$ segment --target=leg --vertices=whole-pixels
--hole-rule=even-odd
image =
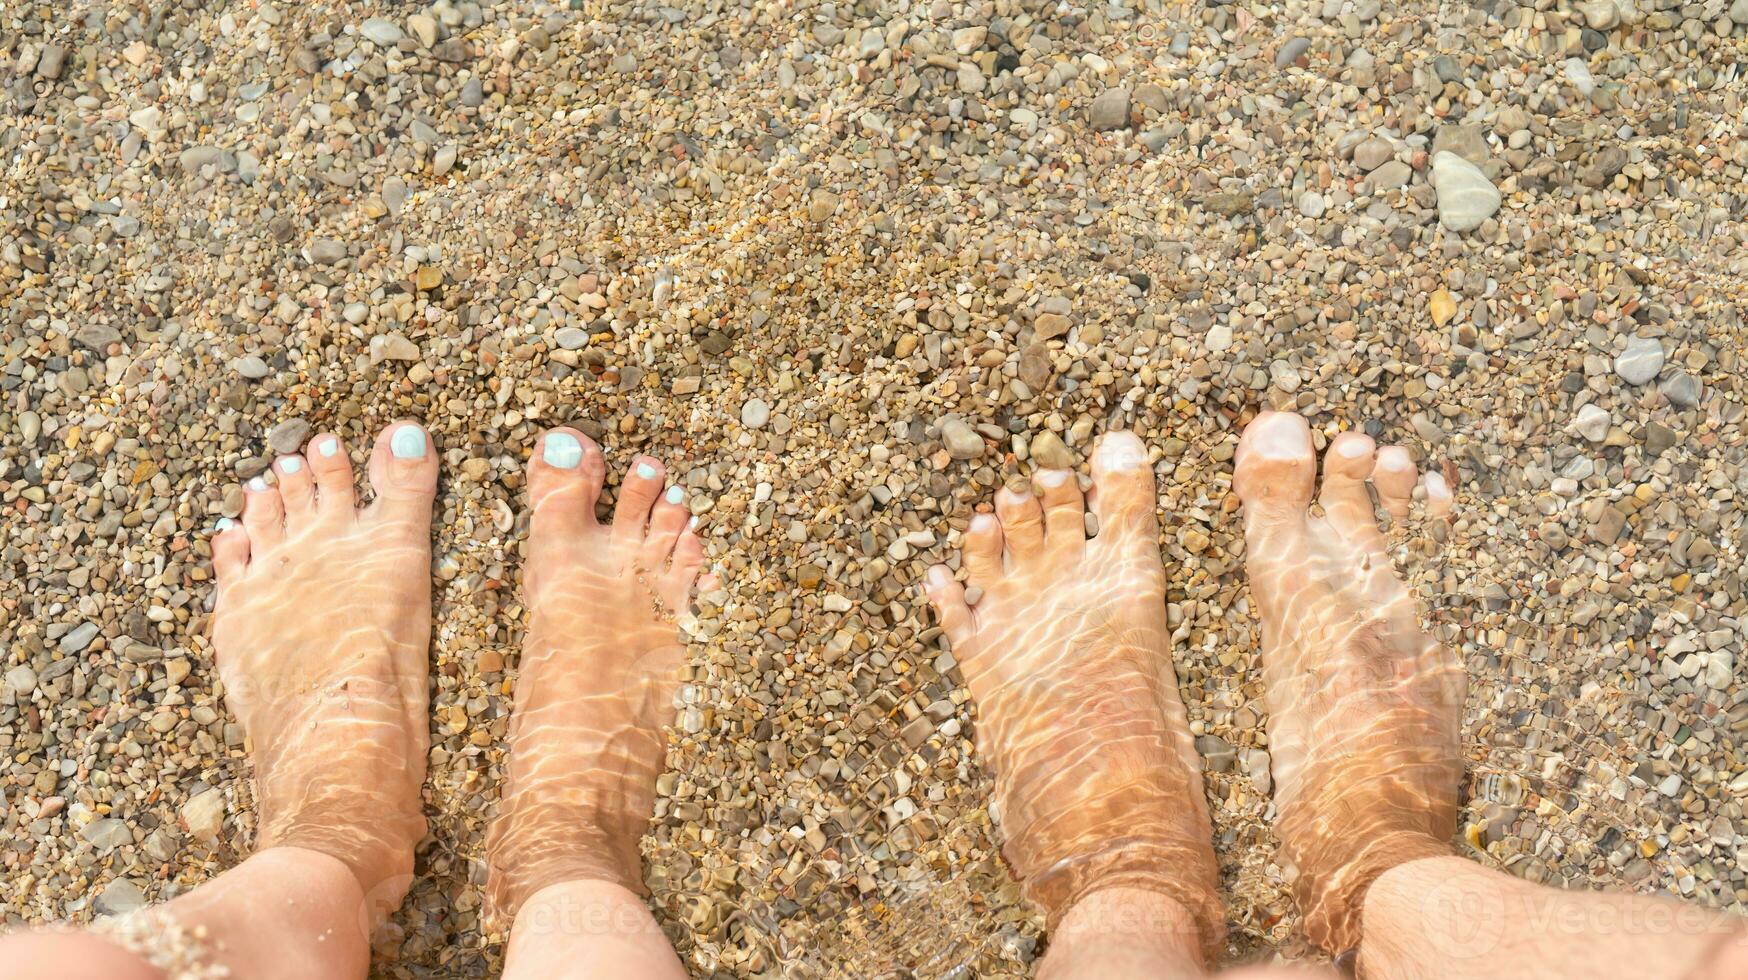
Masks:
[[[1247,572],[1263,627],[1264,671],[1281,850],[1310,938],[1332,954],[1355,956],[1370,976],[1424,975],[1433,956],[1440,976],[1561,976],[1684,977],[1693,974],[1741,924],[1710,912],[1653,899],[1566,892],[1538,887],[1457,859],[1448,846],[1456,825],[1465,678],[1453,654],[1421,630],[1411,594],[1394,574],[1367,483],[1394,520],[1407,518],[1417,485],[1435,517],[1449,511],[1450,490],[1435,472],[1420,479],[1406,451],[1351,432],[1335,437],[1325,458],[1320,517],[1309,513],[1316,466],[1309,428],[1297,414],[1263,413],[1246,429],[1239,448],[1235,487],[1244,504]]]
[[[1367,976],[1414,976],[1430,950],[1436,951],[1441,978],[1494,978],[1567,976],[1712,980],[1743,976],[1748,960],[1748,932],[1739,918],[1707,908],[1655,897],[1565,890],[1536,885],[1453,856],[1408,862],[1379,876],[1365,899],[1360,963]]]
[[[488,914],[499,927],[513,922],[506,977],[686,976],[680,963],[640,898],[645,892],[638,844],[653,813],[656,780],[666,761],[662,725],[671,718],[684,656],[674,619],[687,611],[704,550],[690,527],[684,489],[664,486],[662,467],[655,459],[638,456],[621,486],[614,521],[605,527],[594,517],[605,471],[601,450],[578,431],[559,429],[546,433],[530,465],[528,482],[533,510],[524,585],[531,615],[517,681],[507,785],[488,837]]]
[[[1034,475],[1042,496],[1004,489],[993,514],[977,514],[966,533],[961,568],[982,597],[969,606],[965,589],[945,565],[929,570],[928,590],[978,709],[978,749],[994,772],[1006,858],[1028,897],[1046,909],[1054,937],[1039,974],[1046,977],[1195,976],[1220,943],[1224,925],[1199,766],[1172,665],[1152,477],[1145,449],[1132,433],[1112,433],[1103,439],[1093,459],[1092,504],[1098,534],[1087,539],[1087,507],[1073,472],[1043,469]]]
[[[215,966],[238,976],[283,978],[364,976],[371,930],[399,904],[411,881],[413,850],[425,830],[419,797],[426,759],[426,662],[429,633],[429,519],[438,463],[423,429],[401,422],[380,437],[369,468],[377,500],[362,510],[354,508],[352,469],[337,436],[317,436],[306,456],[285,456],[275,464],[278,486],[251,480],[242,524],[223,527],[211,546],[219,589],[210,631],[227,699],[244,727],[254,757],[259,850],[241,865],[182,898],[83,933],[37,933],[0,939],[0,962],[9,963],[8,976],[138,978],[201,976]]]

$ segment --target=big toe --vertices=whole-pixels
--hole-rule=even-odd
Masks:
[[[550,527],[563,533],[596,525],[595,508],[601,492],[605,474],[604,456],[598,445],[577,429],[554,428],[542,436],[528,465],[528,482],[534,534],[544,534]]]
[[[1301,521],[1312,497],[1316,466],[1310,428],[1298,413],[1263,412],[1245,428],[1236,453],[1234,488],[1245,505],[1248,522],[1263,521]]]
[[[434,445],[427,431],[415,422],[400,421],[390,425],[379,434],[369,462],[369,478],[376,498],[372,511],[391,521],[403,521],[423,527],[429,524],[431,508],[436,488],[438,464]]]

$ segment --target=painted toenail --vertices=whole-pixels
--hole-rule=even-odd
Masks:
[[[248,488],[252,491],[259,492],[267,490],[268,486],[265,480],[261,477],[257,476],[248,482]]]
[[[294,457],[281,459],[280,466],[283,473],[296,473],[300,471],[302,466],[302,461]]]
[[[689,531],[695,530],[699,522],[699,518],[695,515],[688,520],[687,529]]]
[[[1347,457],[1356,458],[1365,455],[1370,449],[1363,440],[1343,440],[1340,450],[1341,454]]]
[[[331,437],[321,441],[317,446],[318,452],[324,457],[332,458],[337,452],[339,447],[337,440]]]
[[[1040,470],[1037,476],[1038,483],[1047,488],[1055,488],[1066,482],[1070,474],[1067,470]]]
[[[1450,492],[1446,481],[1443,475],[1437,472],[1429,471],[1425,476],[1427,492],[1429,496],[1448,496]]]
[[[397,429],[391,438],[390,449],[395,458],[408,459],[418,459],[424,457],[427,443],[425,433],[416,426],[408,425]]]
[[[544,444],[543,458],[546,463],[555,467],[568,469],[576,467],[580,462],[583,452],[582,445],[577,438],[567,433],[556,432],[547,434]]]
[[[653,479],[657,474],[656,468],[646,463],[640,463],[635,470],[638,477],[645,479]]]
[[[234,522],[229,518],[221,517],[216,523],[214,527],[215,532],[222,532],[227,530],[234,526]]]
[[[971,524],[971,530],[981,532],[988,532],[993,530],[997,524],[997,520],[992,514],[980,513],[973,517]]]
[[[677,486],[670,487],[666,494],[666,498],[669,503],[678,504],[684,500],[685,494],[683,487]]]

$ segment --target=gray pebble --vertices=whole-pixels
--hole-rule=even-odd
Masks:
[[[1617,375],[1629,384],[1636,386],[1644,385],[1655,378],[1663,366],[1665,357],[1661,342],[1655,338],[1634,337],[1629,339],[1625,348],[1614,360],[1614,369]]]
[[[1295,37],[1283,44],[1276,54],[1274,60],[1274,66],[1278,69],[1285,69],[1308,51],[1312,43],[1309,38],[1301,37]]]
[[[1126,128],[1129,124],[1129,117],[1131,93],[1125,86],[1107,90],[1094,99],[1089,108],[1089,120],[1093,130],[1106,131]]]
[[[360,33],[377,45],[386,47],[395,45],[404,35],[402,29],[392,21],[382,18],[368,18],[360,26]]]
[[[949,417],[941,422],[940,428],[943,444],[952,458],[964,460],[979,458],[986,452],[986,446],[982,437],[965,422],[955,417]]]
[[[310,423],[300,418],[293,418],[281,422],[268,431],[267,443],[275,454],[286,455],[297,453],[311,434],[312,428]]]
[[[1699,379],[1685,371],[1677,370],[1661,384],[1660,389],[1664,396],[1674,405],[1681,408],[1695,408],[1701,403],[1705,390]]]
[[[59,648],[62,653],[70,655],[79,653],[85,650],[99,634],[100,630],[98,624],[86,622],[76,627],[63,636],[59,642]]]
[[[107,884],[94,900],[94,907],[99,914],[109,916],[122,915],[139,909],[147,905],[147,899],[141,887],[128,879],[117,879]]]

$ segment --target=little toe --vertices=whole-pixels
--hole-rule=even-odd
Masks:
[[[242,525],[228,518],[221,518],[215,526],[215,533],[211,540],[212,559],[217,582],[221,590],[237,580],[246,570],[251,552],[249,536]]]
[[[339,436],[329,433],[322,433],[312,438],[306,447],[305,457],[316,491],[316,507],[322,515],[352,514],[355,504],[354,478],[348,452]]]
[[[1063,469],[1045,469],[1034,476],[1042,495],[1046,546],[1052,557],[1058,559],[1072,559],[1083,554],[1086,538],[1085,501],[1074,472]]]
[[[925,582],[926,594],[937,615],[942,628],[957,652],[973,635],[973,612],[965,600],[965,589],[945,565],[934,565],[927,571]]]
[[[294,454],[280,457],[273,466],[275,472],[288,527],[294,530],[306,522],[312,514],[316,504],[316,490],[307,461],[300,455]]]
[[[1106,432],[1095,448],[1092,459],[1092,487],[1090,502],[1098,521],[1098,538],[1103,547],[1122,546],[1134,543],[1157,549],[1158,528],[1155,510],[1156,497],[1153,471],[1148,459],[1147,450],[1140,438],[1130,431]]]
[[[390,425],[378,436],[369,464],[370,482],[376,497],[371,509],[392,521],[428,528],[437,479],[438,463],[432,440],[424,428],[412,421],[400,421]]]
[[[1407,449],[1397,446],[1387,446],[1378,450],[1372,474],[1372,481],[1378,492],[1381,504],[1393,518],[1402,519],[1407,518],[1414,489],[1419,480],[1419,474]]]
[[[1235,455],[1234,488],[1245,506],[1247,527],[1262,524],[1301,525],[1312,496],[1316,465],[1310,430],[1304,418],[1294,412],[1263,412],[1245,428]]]
[[[246,490],[243,517],[243,525],[252,543],[252,549],[258,553],[269,551],[284,539],[284,508],[278,490],[262,476],[255,476],[244,485]]]
[[[965,534],[962,552],[962,560],[975,585],[986,587],[1001,577],[1003,568],[1002,559],[1003,535],[1000,522],[993,514],[979,513],[973,517]]]
[[[1331,442],[1323,457],[1323,479],[1319,500],[1330,522],[1340,533],[1369,547],[1380,547],[1384,540],[1378,527],[1367,482],[1374,468],[1376,447],[1371,437],[1359,432],[1348,431],[1337,435]]]
[[[684,488],[676,485],[667,488],[652,509],[647,533],[640,548],[638,563],[640,568],[651,571],[664,569],[668,566],[678,539],[691,516]]]
[[[549,528],[561,535],[596,526],[595,509],[605,477],[605,461],[599,446],[578,430],[562,426],[547,431],[536,446],[527,468],[533,533],[544,534]]]
[[[664,488],[664,467],[660,461],[646,455],[638,455],[634,460],[620,487],[613,518],[611,535],[614,546],[624,554],[635,555],[641,546],[653,507]]]
[[[1043,551],[1045,536],[1043,518],[1038,499],[1029,491],[1004,488],[996,494],[995,507],[997,516],[1001,523],[1003,537],[1010,565],[1035,560]]]
[[[1437,518],[1445,518],[1450,515],[1453,505],[1453,493],[1443,473],[1436,470],[1428,470],[1423,477],[1427,511],[1430,516]]]

